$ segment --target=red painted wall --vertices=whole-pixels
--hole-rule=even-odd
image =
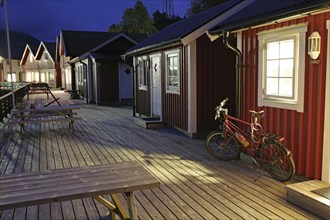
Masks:
[[[266,131],[286,136],[288,148],[292,151],[296,167],[296,173],[310,178],[321,179],[323,137],[324,117],[325,95],[326,63],[327,34],[326,21],[330,19],[330,12],[324,13],[275,24],[247,30],[243,32],[243,58],[244,62],[243,73],[243,86],[242,109],[243,119],[249,121],[251,116],[247,113],[249,109],[261,110],[265,110],[265,118],[261,119],[263,127]],[[304,112],[300,113],[290,110],[286,110],[268,107],[259,108],[257,105],[258,89],[258,39],[256,34],[261,31],[297,24],[308,22],[308,30],[306,34],[306,40],[313,31],[318,31],[321,36],[321,52],[318,64],[311,64],[309,56],[306,51],[305,77],[304,98]],[[308,47],[306,41],[306,50]]]

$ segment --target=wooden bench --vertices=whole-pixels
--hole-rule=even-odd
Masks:
[[[82,119],[79,117],[75,117],[73,116],[77,113],[72,111],[75,110],[80,109],[80,107],[76,105],[69,105],[67,106],[53,106],[38,108],[29,108],[29,107],[22,109],[15,108],[11,112],[13,116],[11,122],[10,120],[9,124],[19,124],[20,126],[20,130],[21,132],[25,130],[25,129],[24,125],[30,123],[54,122],[56,122],[69,121],[69,128],[70,128],[74,129],[73,124],[75,120]]]
[[[139,163],[135,161],[127,162],[103,165],[98,165],[82,167],[51,170],[36,172],[5,175],[0,175],[0,184],[1,188],[0,199],[0,210],[11,209],[48,203],[64,201],[92,197],[110,210],[110,216],[114,219],[115,212],[122,219],[137,219],[137,213],[134,195],[134,191],[150,188],[159,187],[161,183]],[[125,210],[118,196],[121,192],[125,194],[129,215]],[[111,195],[112,203],[104,198],[103,195]]]

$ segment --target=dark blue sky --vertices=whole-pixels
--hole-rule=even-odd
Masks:
[[[121,20],[123,13],[126,8],[133,8],[135,4],[135,0],[7,0],[7,6],[9,25],[9,30],[16,30],[29,33],[42,41],[51,41],[55,42],[56,37],[59,33],[61,29],[66,30],[106,31],[111,24],[118,24]],[[174,10],[174,14],[178,15],[183,18],[190,4],[190,0],[173,0]],[[157,10],[163,12],[163,0],[142,0],[143,4],[146,6],[150,16]],[[0,28],[4,30],[5,24],[4,9],[0,8]]]

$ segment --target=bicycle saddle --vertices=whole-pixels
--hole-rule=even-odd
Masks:
[[[258,112],[257,112],[253,110],[249,110],[250,113],[252,117],[262,118],[264,115],[264,110],[262,110]]]

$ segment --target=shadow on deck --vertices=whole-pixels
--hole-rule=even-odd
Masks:
[[[78,104],[81,108],[77,111],[82,120],[76,122],[74,133],[68,128],[67,123],[55,122],[27,125],[24,133],[20,137],[18,125],[13,128],[14,132],[7,132],[5,137],[1,138],[0,149],[0,175],[6,174],[72,167],[86,166],[96,164],[106,164],[124,161],[138,161],[161,181],[161,186],[155,189],[143,190],[135,192],[139,219],[278,219],[317,219],[318,217],[302,208],[289,203],[286,199],[286,193],[283,183],[274,180],[266,174],[260,177],[257,182],[253,182],[260,173],[246,163],[242,161],[219,161],[210,157],[205,149],[203,140],[192,139],[173,129],[166,127],[154,130],[147,130],[135,124],[131,107],[110,107],[85,104],[83,100],[71,100],[69,94],[62,91],[54,91],[54,95],[60,98],[61,104]],[[108,219],[109,211],[90,198],[86,199],[54,203],[11,210],[0,211],[0,219]],[[33,95],[29,99],[46,99],[41,95]]]

